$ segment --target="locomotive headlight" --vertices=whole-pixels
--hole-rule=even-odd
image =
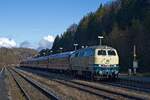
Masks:
[[[99,74],[102,75],[104,73],[101,71],[99,71]]]
[[[118,65],[113,65],[113,67],[118,67]]]
[[[101,65],[98,66],[101,67]]]
[[[118,74],[118,71],[115,71],[115,74]]]

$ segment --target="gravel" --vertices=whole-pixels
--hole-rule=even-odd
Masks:
[[[51,90],[52,91],[57,94],[59,94],[59,97],[63,100],[100,100],[104,98],[88,93],[89,92],[86,92],[82,91],[75,88],[69,87],[65,85],[61,84],[57,82],[53,81],[53,77],[52,79],[49,79],[39,76],[36,75],[31,73],[25,72],[27,74],[31,77],[35,79],[41,83],[47,85]]]

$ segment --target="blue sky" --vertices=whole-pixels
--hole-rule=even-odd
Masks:
[[[36,48],[40,40],[49,35],[55,36],[64,32],[70,25],[74,23],[78,23],[82,18],[84,16],[88,13],[97,9],[101,3],[105,3],[111,0],[0,0],[0,37],[4,37],[13,39],[17,44],[19,47],[19,44],[25,41],[27,41],[31,43]]]

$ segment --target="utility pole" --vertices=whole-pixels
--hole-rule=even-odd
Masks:
[[[60,49],[60,53],[62,53],[63,48],[62,47],[58,48]]]
[[[133,53],[134,60],[135,62],[136,58],[136,46],[134,45],[133,51],[134,55]]]
[[[54,53],[53,52],[53,50],[50,50],[50,54]]]
[[[133,61],[133,70],[135,76],[136,74],[136,69],[138,68],[138,64],[136,51],[136,46],[134,44],[133,53],[133,58],[134,56]]]
[[[77,49],[78,44],[76,43],[74,44],[75,48],[75,52]]]
[[[100,40],[100,45],[102,45],[102,39],[105,37],[101,36],[98,36],[98,37]]]

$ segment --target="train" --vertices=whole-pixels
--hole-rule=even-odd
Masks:
[[[119,57],[117,51],[117,50],[112,47],[108,46],[89,46],[91,47],[83,48],[78,50],[67,52],[55,54],[52,55],[35,58],[33,58],[26,60],[22,61],[20,64],[21,67],[26,67],[42,69],[48,70],[54,72],[68,73],[70,75],[77,76],[81,76],[86,77],[91,79],[110,78],[118,78],[119,72]]]

